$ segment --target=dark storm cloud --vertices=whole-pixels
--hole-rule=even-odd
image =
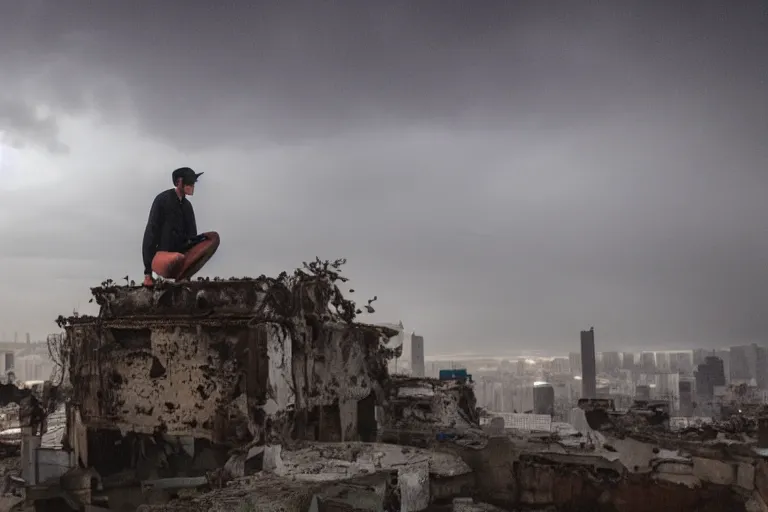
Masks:
[[[24,11],[15,30],[3,30],[3,46],[17,49],[9,57],[27,69],[32,62],[48,69],[37,74],[48,83],[36,83],[68,108],[82,108],[99,101],[104,108],[115,103],[110,76],[119,76],[128,84],[133,105],[144,127],[181,145],[292,138],[402,124],[406,121],[431,125],[507,125],[510,120],[559,125],[565,122],[576,125],[603,117],[607,112],[644,108],[666,108],[669,103],[694,103],[721,113],[721,123],[735,110],[765,124],[764,106],[755,111],[757,81],[764,76],[765,18],[757,1],[749,8],[712,8],[712,1],[680,9],[657,2],[620,2],[588,8],[567,3],[461,2],[361,2],[305,2],[289,7],[277,2],[235,2],[224,5],[201,1],[134,4],[112,0],[98,3],[68,2],[26,2],[10,8]],[[730,106],[724,111],[717,103],[727,99]]]
[[[314,254],[349,257],[359,293],[379,294],[382,311],[433,337],[436,349],[456,350],[470,342],[489,349],[513,349],[509,340],[566,350],[576,331],[594,323],[612,344],[654,342],[717,344],[733,339],[763,339],[768,335],[766,258],[768,93],[768,24],[761,4],[698,2],[677,7],[666,2],[449,2],[309,2],[279,7],[277,2],[19,2],[4,7],[0,30],[5,98],[14,98],[2,120],[24,136],[47,145],[58,136],[54,117],[39,121],[30,105],[46,103],[54,116],[87,115],[112,124],[131,123],[143,134],[173,147],[210,172],[194,201],[202,222],[220,230],[228,250],[218,255],[211,272],[246,274],[257,259],[262,272],[282,270]],[[73,191],[66,199],[72,218],[44,225],[45,215],[26,218],[32,229],[12,234],[14,259],[30,257],[55,244],[59,258],[110,260],[109,273],[133,264],[136,241],[154,188],[167,186],[166,177],[137,179],[133,186],[145,196],[125,192],[85,201]],[[124,173],[125,162],[111,160],[105,147],[102,173],[82,190],[110,189],[112,173]],[[126,234],[113,244],[93,245],[115,230]],[[153,153],[136,156],[144,172],[152,166]]]
[[[30,142],[42,145],[45,149],[55,152],[66,151],[67,147],[58,140],[58,127],[54,117],[37,112],[35,106],[19,98],[6,98],[0,97],[0,130],[3,134],[4,143],[18,147]]]

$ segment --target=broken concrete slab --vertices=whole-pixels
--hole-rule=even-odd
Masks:
[[[470,467],[456,455],[388,444],[372,443],[317,443],[302,449],[282,452],[282,467],[272,469],[278,475],[296,480],[321,481],[344,480],[381,471],[390,471],[426,462],[430,475],[439,478],[447,478],[471,473]]]
[[[150,505],[141,505],[136,512],[241,512],[245,510],[252,510],[262,512],[304,511],[308,510],[314,496],[322,489],[318,486],[289,480],[265,473],[234,480],[223,488],[214,490],[187,500],[175,500],[166,504]]]
[[[743,463],[738,463],[736,473],[737,473],[736,484],[740,488],[751,491],[755,488],[755,474],[756,470],[754,464],[741,462]]]
[[[401,467],[397,470],[401,505],[400,512],[418,512],[426,509],[430,502],[430,466],[428,461],[409,463],[407,466]]]
[[[736,472],[733,464],[723,461],[698,457],[693,457],[693,475],[705,482],[728,486],[734,484],[736,480]]]
[[[460,381],[442,381],[435,379],[394,376],[386,382],[386,392],[387,397],[384,418],[382,418],[383,427],[387,429],[417,429],[421,428],[436,429],[442,428],[451,429],[479,429],[480,425],[476,407],[476,401],[471,383]]]
[[[452,512],[505,512],[505,510],[490,504],[479,502],[475,503],[472,497],[461,497],[453,499],[452,508]]]

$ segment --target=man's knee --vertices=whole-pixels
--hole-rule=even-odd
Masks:
[[[210,244],[213,250],[214,250],[219,247],[220,241],[220,237],[218,233],[216,232],[208,232],[204,233],[207,238],[211,243]]]

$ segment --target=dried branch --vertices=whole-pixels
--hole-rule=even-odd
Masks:
[[[52,334],[47,337],[47,348],[49,357],[53,363],[54,367],[51,377],[51,384],[58,387],[62,384],[67,372],[70,353],[70,347],[65,333]]]

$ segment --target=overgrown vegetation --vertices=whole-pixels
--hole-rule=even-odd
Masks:
[[[50,379],[53,386],[60,386],[63,382],[67,373],[70,354],[70,347],[65,333],[52,334],[47,337],[47,347],[49,359],[53,362],[53,371]]]
[[[198,278],[197,282],[257,281],[265,283],[273,296],[275,300],[290,300],[293,291],[303,286],[320,281],[327,283],[327,302],[330,312],[342,320],[351,323],[362,313],[373,314],[375,310],[372,304],[377,300],[375,296],[362,305],[346,297],[340,287],[350,279],[342,275],[342,268],[348,261],[344,258],[333,260],[322,260],[317,256],[314,261],[303,262],[302,266],[290,273],[284,271],[275,278],[262,275],[257,278],[248,277],[223,279],[218,277],[210,278]],[[104,280],[99,287],[91,288],[92,296],[89,302],[96,302],[100,307],[108,304],[110,295],[125,287],[135,287],[135,282],[126,275],[123,279],[127,284],[121,285],[111,279]],[[79,314],[74,312],[70,319],[60,315],[56,320],[57,325],[62,328],[70,324],[72,319],[79,318]],[[160,290],[177,284],[163,280],[158,280],[154,286],[154,290]],[[354,289],[349,288],[347,293],[355,293]]]

